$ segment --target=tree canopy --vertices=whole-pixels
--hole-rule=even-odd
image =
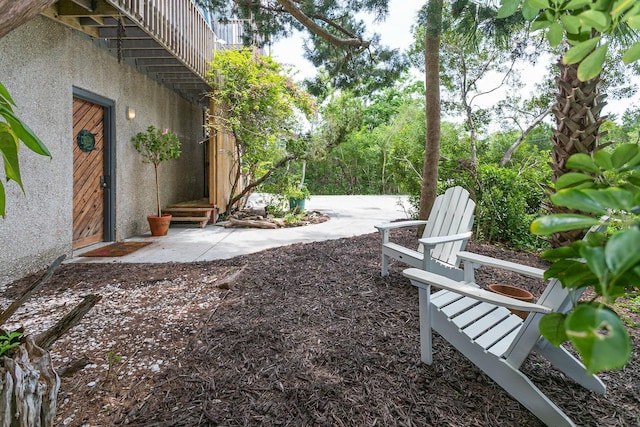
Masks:
[[[563,2],[548,0],[503,0],[498,17],[511,17],[520,7],[524,18],[532,22],[532,30],[545,30],[545,37],[553,47],[557,47],[565,40],[569,46],[562,58],[563,64],[572,64],[579,63],[577,75],[581,81],[587,81],[599,75],[602,71],[609,47],[618,46],[623,52],[622,59],[625,64],[629,64],[640,59],[640,41],[638,41],[637,32],[640,28],[640,3],[632,0],[574,0]]]
[[[245,44],[255,43],[261,47],[281,38],[286,37],[297,31],[308,30],[304,48],[304,55],[316,68],[325,70],[332,80],[331,85],[338,88],[347,88],[364,93],[388,86],[406,69],[407,64],[406,57],[399,51],[382,46],[378,35],[370,32],[361,16],[367,14],[376,20],[384,18],[388,12],[388,0],[365,0],[316,1],[268,0],[257,1],[235,0],[231,2],[224,0],[196,0],[198,4],[214,12],[222,22],[232,18],[246,19],[244,29]],[[310,92],[317,95],[322,95],[325,87],[322,80],[316,78],[307,82]]]

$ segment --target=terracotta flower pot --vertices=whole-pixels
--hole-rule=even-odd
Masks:
[[[528,302],[533,302],[534,296],[528,291],[524,289],[509,285],[499,284],[490,284],[488,287],[490,291],[501,295],[506,296],[523,301]],[[528,316],[529,312],[525,311],[509,309],[512,313],[517,315],[523,319],[524,319]]]
[[[167,235],[170,223],[172,216],[171,214],[164,214],[159,217],[155,215],[151,215],[147,217],[151,232],[151,236],[163,236]]]

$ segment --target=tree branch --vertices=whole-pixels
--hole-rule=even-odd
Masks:
[[[0,0],[0,38],[33,18],[57,1],[58,0],[35,0],[27,1],[23,0],[19,1],[13,0]]]
[[[296,158],[295,156],[290,155],[285,157],[279,161],[272,167],[259,179],[248,184],[239,194],[235,196],[229,201],[228,206],[231,206],[239,200],[246,194],[261,184],[269,178],[274,171],[281,167],[287,162]]]
[[[280,5],[310,31],[330,43],[337,46],[348,46],[366,49],[370,46],[370,41],[364,41],[357,37],[343,38],[337,37],[330,33],[324,28],[317,24],[296,5],[294,1],[290,0],[277,0]],[[323,19],[323,21],[329,23],[330,25],[346,34],[351,34],[334,23],[330,23]]]
[[[502,167],[504,167],[508,161],[509,162],[514,152],[517,148],[524,140],[528,134],[549,114],[551,113],[552,108],[550,107],[544,111],[523,131],[520,136],[510,147],[505,153],[499,165]]]

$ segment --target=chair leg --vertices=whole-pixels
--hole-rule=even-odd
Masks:
[[[433,361],[432,352],[432,332],[431,323],[430,300],[430,286],[425,287],[427,288],[418,287],[419,299],[420,338],[421,360],[424,363],[431,365]]]
[[[586,388],[594,392],[604,395],[606,390],[606,386],[597,376],[587,374],[585,366],[576,358],[563,347],[557,347],[545,340],[541,340],[537,343],[535,351],[548,360],[557,368],[571,378],[577,383]]]
[[[388,270],[389,256],[383,253],[382,252],[381,267],[381,275],[384,277],[388,276],[389,274]]]
[[[572,420],[539,389],[519,370],[519,366],[513,366],[505,360],[490,353],[459,331],[457,326],[452,322],[440,310],[434,310],[431,314],[432,327],[437,332],[481,370],[490,377],[508,393],[548,426],[561,427],[571,427],[575,426]]]
[[[556,405],[548,398],[520,371],[510,366],[503,360],[499,360],[502,363],[492,364],[493,368],[488,370],[483,369],[489,376],[514,398],[548,426],[563,427],[575,427],[574,422]]]

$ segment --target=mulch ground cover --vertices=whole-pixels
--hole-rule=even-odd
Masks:
[[[145,318],[139,318],[140,327],[155,328],[176,340],[184,338],[176,347],[156,345],[154,357],[172,361],[142,382],[128,381],[126,390],[119,379],[110,382],[101,400],[90,394],[62,392],[76,383],[74,377],[63,379],[61,391],[61,419],[69,420],[68,425],[219,426],[539,426],[543,424],[439,336],[434,337],[434,362],[431,366],[420,363],[417,290],[400,274],[405,265],[392,260],[389,277],[380,277],[380,241],[377,232],[364,236],[283,247],[221,261],[190,264],[67,264],[53,280],[50,290],[81,283],[88,290],[111,283],[170,282],[175,279],[199,281],[212,271],[237,272],[233,279],[210,291],[218,302],[215,308],[196,313],[197,318],[168,326],[155,319],[145,326]],[[530,356],[522,367],[536,385],[580,426],[640,426],[640,377],[637,314],[621,307],[621,313],[629,322],[634,348],[633,360],[625,369],[601,374],[607,386],[607,396],[596,395],[571,382],[536,355]],[[498,282],[525,287],[537,296],[545,286],[543,282],[482,267],[475,277],[482,286]],[[540,267],[546,266],[537,255],[471,243],[467,250]],[[397,232],[396,240],[413,247],[416,231]],[[5,292],[16,293],[18,285]],[[75,417],[68,416],[73,406]]]

